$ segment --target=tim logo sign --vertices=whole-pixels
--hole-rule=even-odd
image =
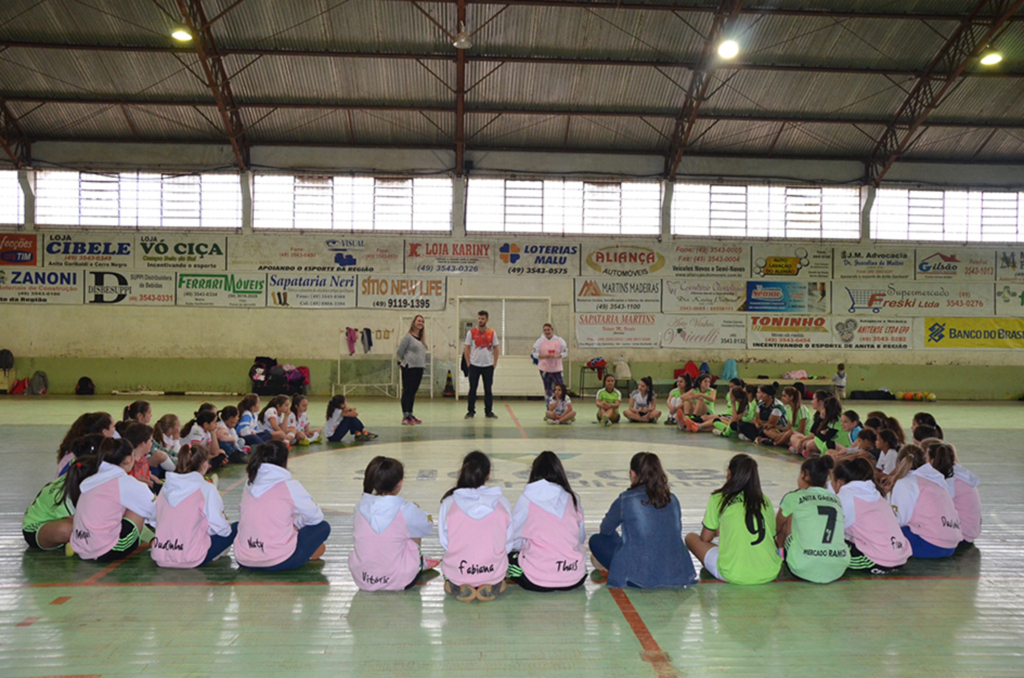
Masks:
[[[9,266],[13,265],[22,266],[38,266],[37,234],[0,234],[0,264]]]

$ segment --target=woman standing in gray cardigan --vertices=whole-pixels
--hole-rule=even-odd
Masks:
[[[407,334],[400,341],[397,351],[397,357],[401,364],[402,380],[402,394],[401,401],[403,413],[402,425],[413,425],[423,423],[413,415],[414,401],[426,366],[425,321],[423,316],[416,315]]]

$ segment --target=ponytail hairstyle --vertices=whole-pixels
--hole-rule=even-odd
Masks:
[[[791,400],[790,409],[791,409],[790,424],[795,429],[802,406],[802,394],[800,390],[794,386],[790,386],[783,389],[782,395],[788,396]]]
[[[404,465],[399,460],[382,456],[377,456],[372,459],[367,466],[364,474],[363,489],[364,494],[383,495],[392,494],[404,477]]]
[[[229,405],[221,409],[218,416],[221,421],[224,422],[234,417],[239,416],[239,410],[234,406]]]
[[[124,408],[123,413],[123,420],[128,422],[137,421],[140,416],[142,416],[151,411],[151,406],[149,402],[140,400],[136,400]]]
[[[916,432],[917,429],[923,426],[932,427],[936,432],[935,437],[942,439],[944,436],[940,427],[932,414],[924,412],[916,413],[912,420],[912,428],[915,434],[915,439],[917,439]]]
[[[842,412],[842,416],[844,416],[852,422],[856,425],[860,425],[863,427],[861,423],[859,414],[855,411],[853,409]]]
[[[681,393],[687,392],[693,389],[695,384],[693,378],[689,374],[684,372],[681,375],[684,380],[684,385],[681,391]]]
[[[729,381],[730,388],[735,387],[745,388],[746,385],[744,380],[738,377],[735,377]]]
[[[884,424],[883,420],[877,417],[869,416],[864,419],[863,424],[863,428],[869,428],[878,432],[884,429]]]
[[[164,443],[164,436],[169,435],[170,431],[178,426],[180,430],[180,420],[175,414],[165,414],[158,420],[154,426],[154,436],[162,446]]]
[[[280,415],[289,404],[291,399],[290,396],[281,394],[270,400],[260,413],[259,417],[259,421],[265,423],[265,413],[271,408],[276,409]]]
[[[78,459],[89,456],[95,457],[99,453],[99,448],[105,438],[100,434],[90,434],[75,441],[72,449],[74,456]]]
[[[265,463],[287,468],[289,449],[288,445],[282,441],[272,440],[257,446],[250,454],[247,466],[248,485],[254,483],[260,467]]]
[[[875,474],[874,469],[871,463],[862,457],[845,458],[837,464],[833,471],[833,476],[835,480],[844,484],[856,481],[871,481],[880,494],[885,494],[884,488],[880,487],[875,480]]]
[[[176,465],[175,472],[181,474],[186,474],[194,472],[201,472],[203,464],[208,461],[208,451],[197,445],[183,445],[179,451]]]
[[[200,410],[194,413],[194,419],[189,421],[182,427],[181,434],[183,436],[188,435],[191,431],[194,425],[197,424],[202,427],[215,421],[217,416],[212,410]]]
[[[775,397],[777,392],[775,387],[771,385],[762,385],[758,387],[758,392],[763,394],[771,398],[774,403]]]
[[[644,377],[639,380],[646,386],[647,390],[644,403],[645,406],[650,406],[651,403],[655,396],[653,388],[653,380],[649,375]]]
[[[806,474],[809,486],[821,488],[825,487],[829,479],[830,472],[834,466],[834,459],[828,454],[808,459],[803,462],[801,466],[801,474]]]
[[[743,387],[735,387],[729,392],[733,399],[734,409],[734,413],[742,415],[745,414],[749,406],[749,393],[747,389]]]
[[[447,491],[441,498],[442,502],[458,489],[475,489],[485,484],[490,474],[491,466],[489,458],[482,451],[472,451],[464,457],[455,486]]]
[[[890,491],[897,481],[905,477],[912,471],[924,465],[925,461],[925,454],[922,448],[914,444],[904,444],[899,450],[896,467],[886,480],[886,489]]]
[[[572,490],[562,463],[556,454],[550,451],[543,451],[537,456],[532,464],[528,484],[542,479],[560,486],[571,496],[574,508],[579,509],[578,497]]]
[[[327,420],[331,419],[336,411],[341,410],[344,408],[346,401],[346,396],[339,394],[332,397],[327,406],[326,415]]]
[[[293,396],[291,403],[291,411],[296,417],[300,416],[299,408],[301,403],[308,400],[307,396],[300,394]]]
[[[839,423],[842,415],[841,405],[838,399],[828,393],[822,401],[824,411],[821,420],[821,424],[826,427]]]
[[[749,455],[740,453],[736,455],[730,460],[728,468],[729,476],[724,485],[711,494],[721,494],[720,514],[736,499],[741,496],[744,505],[747,524],[752,525],[756,524],[756,518],[768,504],[763,495],[759,478],[757,462]]]
[[[940,473],[947,479],[952,478],[954,474],[954,466],[956,462],[955,450],[950,445],[943,443],[928,446],[926,453],[929,463]]]
[[[82,413],[72,424],[65,435],[57,450],[57,458],[58,464],[64,456],[72,451],[77,441],[84,436],[92,432],[91,430],[93,421],[101,415],[101,413]]]
[[[121,465],[125,459],[131,457],[134,448],[130,442],[124,438],[120,439],[106,438],[100,444],[97,456],[97,468],[104,462],[117,466]]]
[[[895,433],[887,429],[880,430],[877,435],[877,439],[883,442],[887,445],[887,449],[894,450],[899,450],[899,443]],[[863,430],[860,435],[864,434]]]
[[[205,402],[200,405],[196,413],[200,412],[211,411],[217,414],[217,407],[213,403]]]
[[[239,403],[237,407],[240,413],[251,412],[252,408],[258,404],[259,400],[259,395],[251,393],[244,396]]]
[[[113,417],[108,413],[102,412],[98,412],[91,415],[95,418],[91,419],[89,428],[86,433],[88,434],[95,433],[102,434],[105,430],[109,429],[114,422]]]
[[[749,402],[756,402],[756,397],[758,390],[758,386],[752,385],[745,385],[744,389],[747,393]]]
[[[648,499],[640,503],[659,509],[667,507],[671,501],[671,495],[667,476],[664,471],[659,458],[656,454],[647,452],[639,452],[634,455],[630,462],[630,469],[636,476],[636,481],[632,484],[630,489],[641,487],[645,488]]]
[[[711,375],[707,372],[700,372],[693,382],[693,387],[700,392],[702,382],[709,379],[708,389],[710,390],[711,386],[711,382],[714,381]]]
[[[99,465],[98,457],[94,455],[86,455],[78,458],[70,464],[64,478],[64,484],[62,490],[55,498],[54,506],[60,506],[69,500],[73,506],[76,506],[81,494],[80,486],[83,481],[97,472]]]
[[[148,425],[133,421],[128,424],[122,434],[122,439],[127,440],[131,445],[133,449],[142,445],[153,438],[154,429]]]

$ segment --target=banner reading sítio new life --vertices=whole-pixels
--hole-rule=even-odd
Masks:
[[[421,312],[445,310],[446,302],[446,277],[414,277],[378,275],[360,275],[358,282],[358,307],[389,310],[411,310]]]
[[[578,347],[583,348],[658,348],[660,341],[662,315],[651,313],[580,313],[575,316]]]
[[[926,317],[924,324],[924,347],[930,349],[1024,349],[1024,318],[968,318]]]

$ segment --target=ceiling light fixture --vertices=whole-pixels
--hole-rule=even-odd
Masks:
[[[459,26],[459,30],[453,45],[456,49],[465,50],[472,48],[473,45],[466,31],[464,22],[460,22]]]
[[[174,28],[171,35],[175,40],[182,42],[188,42],[194,38],[187,26],[181,25]]]
[[[991,66],[1000,63],[1003,59],[1001,53],[991,48],[987,48],[981,55],[980,60],[981,65]]]
[[[718,55],[725,59],[733,59],[739,52],[739,46],[737,42],[733,40],[725,40],[718,46]]]

